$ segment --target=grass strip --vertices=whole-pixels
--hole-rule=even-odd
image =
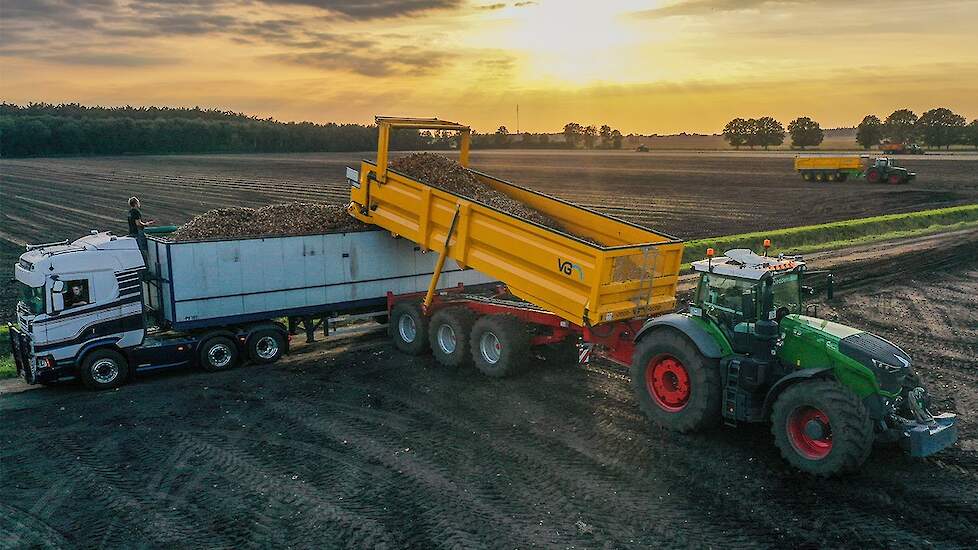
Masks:
[[[10,343],[8,335],[8,328],[5,324],[0,326],[0,379],[14,377],[16,374],[16,369],[10,347]]]
[[[760,252],[763,239],[772,239],[771,254],[786,253],[794,254],[833,249],[894,239],[913,237],[942,232],[954,231],[978,226],[978,204],[967,205],[899,214],[893,214],[777,230],[755,232],[688,241],[684,244],[683,269],[689,268],[689,262],[705,258],[707,248],[714,248],[718,256],[732,248],[749,248]]]

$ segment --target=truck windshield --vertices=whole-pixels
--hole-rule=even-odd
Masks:
[[[44,299],[44,287],[31,287],[25,284],[19,284],[20,290],[20,300],[26,307],[30,314],[37,315],[44,313],[45,300]]]
[[[802,308],[800,297],[800,285],[798,273],[789,273],[776,277],[773,281],[773,307],[775,312],[782,307],[787,308],[790,313],[800,313]]]

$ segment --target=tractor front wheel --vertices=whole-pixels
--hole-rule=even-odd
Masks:
[[[718,359],[705,358],[687,337],[674,330],[662,329],[647,335],[637,344],[631,368],[631,384],[640,408],[651,421],[665,428],[681,432],[687,432],[709,428],[721,420],[721,379]]]
[[[888,178],[888,183],[892,185],[895,185],[903,183],[904,181],[901,175],[897,174],[891,174]]]
[[[813,380],[795,384],[784,391],[775,402],[772,413],[772,432],[783,457],[792,465],[805,472],[822,476],[828,476],[856,470],[864,463],[870,453],[874,439],[873,426],[867,410],[857,396],[846,387],[832,380]]]

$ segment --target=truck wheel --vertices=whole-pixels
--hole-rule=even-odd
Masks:
[[[864,463],[871,451],[874,439],[873,426],[867,410],[854,393],[844,386],[832,380],[814,380],[792,385],[780,395],[773,406],[772,417],[772,432],[783,457],[792,465],[801,470],[815,475],[828,476],[857,469]]]
[[[450,307],[439,310],[433,315],[429,324],[429,340],[433,356],[438,363],[448,367],[458,367],[470,361],[471,357],[469,346],[472,327],[475,321],[475,315],[464,307]]]
[[[882,179],[882,175],[880,171],[874,168],[867,171],[866,174],[866,181],[870,183],[879,183]]]
[[[396,348],[403,353],[410,355],[421,355],[429,351],[428,332],[428,320],[422,313],[420,304],[404,301],[396,304],[391,310],[389,326],[389,330]]]
[[[108,349],[100,349],[88,354],[82,362],[81,375],[83,383],[90,389],[101,390],[117,387],[125,382],[129,374],[128,364],[125,358],[118,352]]]
[[[717,424],[721,418],[721,379],[718,359],[705,358],[694,345],[681,333],[669,329],[653,332],[641,340],[635,349],[631,371],[632,386],[640,408],[651,421],[665,428],[681,432],[686,432],[704,429]]]
[[[480,318],[475,322],[471,335],[470,344],[474,364],[479,371],[488,376],[498,378],[510,376],[521,370],[525,365],[529,356],[530,346],[529,334],[525,325],[516,318],[509,315],[488,315]]]
[[[286,344],[285,339],[279,332],[272,330],[262,330],[252,335],[248,342],[248,354],[251,361],[257,364],[266,364],[273,363],[280,359],[284,352]]]
[[[222,336],[218,336],[207,340],[200,349],[199,354],[199,364],[203,369],[211,372],[227,370],[235,366],[238,361],[238,350],[235,343],[229,338]]]

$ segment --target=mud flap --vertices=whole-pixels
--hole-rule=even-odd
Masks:
[[[912,457],[924,457],[932,455],[954,444],[957,439],[956,415],[949,413],[934,416],[934,423],[914,423],[908,426],[906,432],[907,436],[901,441],[902,445]]]

